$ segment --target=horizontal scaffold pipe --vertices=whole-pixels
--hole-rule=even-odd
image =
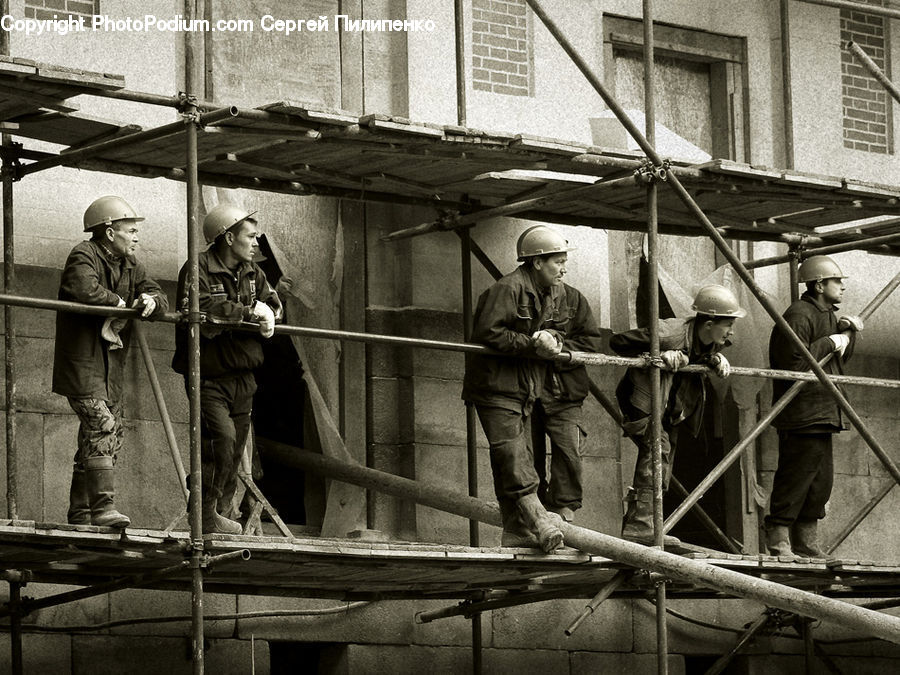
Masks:
[[[900,619],[833,599],[820,596],[741,573],[692,560],[565,523],[561,523],[566,543],[585,552],[598,555],[642,569],[646,569],[679,580],[717,590],[728,595],[752,599],[768,605],[813,618],[831,621],[892,642],[900,643]],[[265,439],[259,439],[261,452],[271,453],[282,463],[445,511],[468,519],[500,525],[499,510],[491,504],[455,491],[428,485]]]
[[[823,255],[854,250],[865,250],[871,247],[894,243],[900,243],[900,232],[884,235],[802,250],[799,254],[799,259],[802,260],[815,255]],[[777,264],[790,262],[794,257],[791,253],[779,256],[775,256],[742,262],[747,270],[756,269]]]
[[[512,355],[496,351],[479,344],[432,340],[399,336],[306,327],[284,324],[275,326],[275,333],[322,339],[334,339],[370,343],[512,357]],[[85,314],[139,318],[141,310],[82,304],[74,302],[5,294],[0,294],[0,304]],[[625,357],[585,352],[565,352],[557,359],[566,363],[577,363],[594,366],[621,366],[643,368],[650,367],[648,359],[641,357]],[[764,369],[733,366],[730,371],[735,375],[801,381],[814,381],[819,379],[812,373],[772,369]],[[829,375],[829,379],[839,384],[894,388],[900,388],[900,381],[891,379],[841,375]],[[258,330],[258,324],[251,322],[231,322],[211,321],[219,325],[226,325],[234,329],[253,331]],[[183,313],[169,312],[153,319],[158,322],[178,323],[185,320]],[[709,368],[702,365],[689,365],[678,371],[689,373],[709,373]]]
[[[257,435],[256,440],[260,451],[284,464],[330,478],[387,494],[391,496],[492,525],[501,526],[500,513],[497,506],[455,490],[427,484],[356,464],[346,462],[300,448],[271,440]]]

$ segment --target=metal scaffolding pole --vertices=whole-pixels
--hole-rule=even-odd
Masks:
[[[887,91],[897,102],[900,102],[900,90],[857,43],[849,41],[846,46],[863,64],[872,75]]]
[[[844,242],[796,251],[793,250],[789,253],[784,255],[745,261],[743,261],[744,266],[749,270],[781,263],[805,259],[815,255],[824,255],[853,250],[864,250],[873,246],[900,242],[900,232],[863,239]],[[894,219],[878,225],[896,224]],[[900,223],[900,218],[895,221]]]

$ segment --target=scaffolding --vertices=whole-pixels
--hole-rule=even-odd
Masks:
[[[642,153],[611,155],[590,147],[522,135],[502,137],[460,127],[437,127],[379,115],[361,117],[284,102],[249,110],[202,101],[190,95],[169,97],[124,90],[121,80],[8,58],[0,61],[0,80],[7,88],[0,106],[5,133],[63,143],[70,148],[57,154],[26,149],[5,139],[3,146],[3,203],[6,339],[7,524],[0,526],[0,545],[14,552],[4,563],[11,598],[0,614],[10,616],[13,672],[21,672],[21,617],[32,610],[129,587],[190,589],[193,672],[204,672],[204,591],[360,599],[464,598],[460,605],[418,616],[422,622],[459,614],[473,619],[473,666],[480,673],[481,612],[555,598],[590,598],[581,617],[566,630],[571,634],[607,597],[655,595],[658,672],[668,672],[667,597],[751,597],[794,617],[810,658],[817,658],[807,619],[830,619],[900,644],[900,619],[878,612],[900,593],[900,568],[849,561],[789,560],[745,555],[700,509],[698,501],[808,381],[821,381],[892,477],[826,549],[831,553],[900,480],[900,470],[836,386],[841,383],[897,389],[896,379],[829,376],[793,333],[749,272],[764,265],[790,263],[793,281],[799,261],[811,255],[855,249],[894,255],[900,253],[899,218],[822,234],[813,228],[873,216],[900,216],[900,190],[890,186],[749,167],[721,160],[697,167],[664,160],[655,149],[653,6],[643,0],[646,132],[637,128],[538,1],[526,2],[639,145]],[[199,323],[198,273],[200,184],[436,207],[438,220],[388,234],[387,242],[436,231],[456,231],[462,248],[464,343],[280,325],[277,334],[469,353],[490,352],[471,343],[472,256],[496,278],[501,273],[471,237],[470,227],[488,218],[511,215],[550,222],[648,232],[650,359],[631,359],[575,352],[559,358],[590,365],[646,367],[659,355],[658,234],[708,236],[766,311],[808,360],[810,373],[734,367],[733,375],[794,380],[795,384],[665,521],[662,506],[659,371],[652,367],[655,547],[646,547],[569,524],[562,525],[566,542],[579,550],[550,556],[527,552],[479,548],[478,523],[500,524],[496,507],[478,499],[474,414],[466,408],[468,497],[266,440],[267,450],[308,471],[459,515],[470,521],[470,547],[203,535],[200,516]],[[97,529],[58,528],[17,520],[15,326],[10,309],[15,306],[136,318],[135,310],[93,307],[16,295],[12,183],[56,165],[186,182],[190,305],[187,315],[171,313],[161,320],[190,325],[190,534],[130,529],[122,536]],[[64,101],[77,94],[105,96],[178,109],[183,120],[145,131],[116,126],[78,114]],[[664,550],[664,536],[691,508],[698,512],[727,554],[694,549],[678,556]],[[789,255],[742,262],[725,238],[788,243]],[[138,332],[138,340],[180,479],[185,476],[145,341]],[[36,600],[22,599],[21,587],[28,582],[73,583],[87,588]],[[775,620],[770,612],[754,623],[715,668],[722,669],[744,643]],[[860,313],[868,318],[900,284],[900,273]],[[888,603],[866,607],[837,599],[865,595],[884,596]],[[615,404],[594,384],[590,391],[619,423],[622,418]],[[688,188],[711,195],[716,226]],[[819,580],[819,594],[792,587],[798,575]],[[316,566],[315,581],[295,579],[296,564]],[[193,91],[194,51],[186,48],[187,92]],[[360,157],[353,144],[366,145],[368,162],[351,169]],[[866,63],[857,45],[847,46]]]

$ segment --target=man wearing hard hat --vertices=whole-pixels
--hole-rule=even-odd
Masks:
[[[260,338],[270,338],[282,313],[282,304],[254,259],[257,252],[259,230],[255,214],[230,203],[222,203],[209,211],[203,222],[203,235],[210,248],[199,253],[199,293],[200,311],[206,314],[206,321],[200,324],[200,369],[202,508],[202,529],[206,533],[241,534],[241,524],[223,515],[230,511],[237,478],[237,470],[249,431],[253,397],[257,387],[253,371],[263,363],[263,351]],[[171,366],[188,379],[188,327],[180,323],[176,328],[176,348]],[[184,264],[179,275],[177,293],[179,310],[186,312],[189,308],[188,263]],[[258,333],[235,329],[241,321],[259,322]]]
[[[541,224],[524,231],[517,241],[518,267],[480,295],[475,312],[472,340],[511,356],[472,355],[467,358],[462,399],[474,404],[489,444],[495,491],[501,512],[503,531],[501,541],[502,546],[539,546],[547,553],[563,545],[559,516],[569,518],[582,504],[581,463],[584,439],[581,408],[590,386],[585,366],[568,364],[557,358],[564,351],[599,351],[602,339],[587,301],[580,292],[563,282],[569,250],[574,250],[559,233]],[[530,433],[541,446],[548,435],[551,442],[550,474],[548,478],[544,458],[539,452],[536,466]]]
[[[824,515],[833,484],[832,435],[846,428],[839,405],[820,382],[806,384],[773,422],[779,434],[779,457],[771,494],[769,515],[765,518],[767,546],[772,555],[786,556],[825,557],[817,542],[817,523]],[[811,256],[800,265],[798,277],[807,289],[783,314],[789,326],[818,361],[828,354],[835,354],[824,367],[826,373],[843,374],[843,364],[852,356],[857,334],[865,325],[860,317],[850,315],[837,319],[835,312],[843,297],[845,276],[835,262],[827,256]],[[775,325],[771,334],[769,346],[771,368],[803,371],[810,370],[810,365],[785,333]],[[791,387],[791,381],[775,379],[773,383],[773,404]]]
[[[127,527],[131,520],[115,508],[115,493],[114,466],[123,441],[121,402],[125,358],[129,342],[130,328],[126,319],[58,311],[57,316],[52,391],[65,396],[80,421],[67,518],[70,524]],[[83,217],[84,232],[91,232],[91,238],[76,245],[69,254],[62,273],[58,299],[92,305],[139,308],[145,320],[168,310],[168,300],[158,284],[148,276],[144,267],[135,257],[140,222],[144,221],[123,198],[106,195],[94,201],[86,210]]]
[[[731,344],[734,321],[746,314],[731,291],[720,285],[710,285],[699,289],[691,309],[697,314],[687,319],[673,318],[659,321],[660,362],[652,365],[663,368],[660,375],[660,398],[663,407],[661,440],[662,453],[663,491],[668,487],[678,438],[686,441],[686,434],[695,439],[699,432],[706,401],[706,374],[676,373],[679,369],[689,364],[705,364],[718,376],[725,379],[730,373],[730,364],[720,350]],[[623,521],[622,538],[645,544],[652,544],[654,540],[653,519],[653,492],[652,440],[650,436],[650,374],[647,368],[629,367],[617,387],[616,395],[625,420],[623,427],[627,436],[634,440],[638,448],[633,480],[626,494],[626,511]],[[610,349],[623,356],[638,356],[649,351],[650,337],[648,328],[638,328],[613,335],[610,340]]]

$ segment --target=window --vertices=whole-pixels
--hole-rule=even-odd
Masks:
[[[845,147],[863,151],[885,154],[893,152],[891,129],[891,101],[884,88],[848,49],[841,49],[842,100],[843,110],[843,142]],[[889,74],[888,25],[884,17],[856,10],[841,9],[840,14],[841,39],[843,43],[852,41],[858,44],[872,59],[879,68]],[[882,5],[879,0],[870,4]]]
[[[65,19],[70,16],[90,18],[99,13],[99,0],[25,0],[24,17],[44,20],[56,18]]]

